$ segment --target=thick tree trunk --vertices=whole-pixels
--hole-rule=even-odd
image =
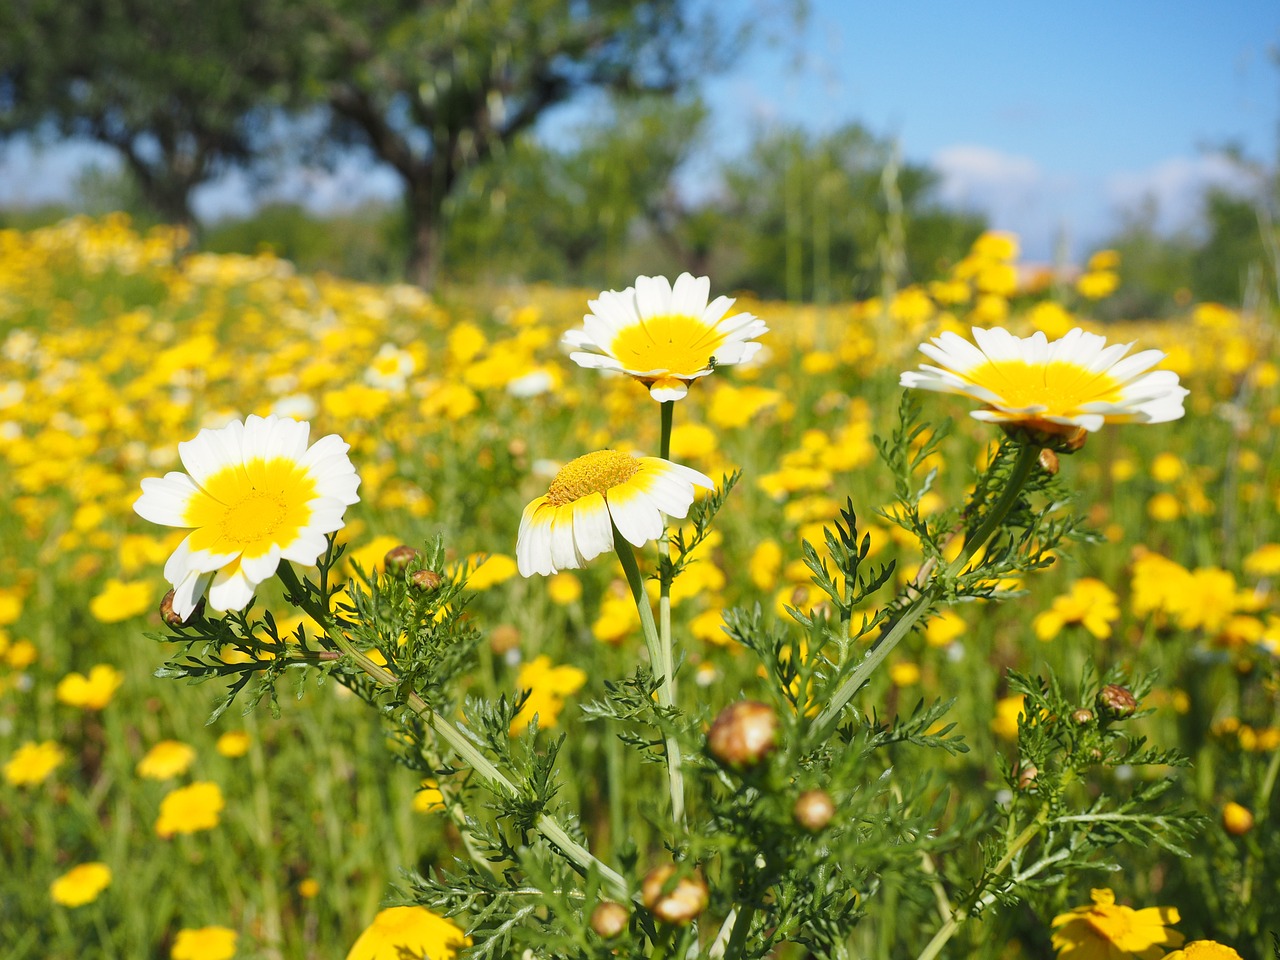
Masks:
[[[407,183],[405,197],[409,239],[409,250],[405,270],[406,281],[428,290],[433,289],[439,278],[442,249],[442,239],[440,226],[441,206],[430,182]]]

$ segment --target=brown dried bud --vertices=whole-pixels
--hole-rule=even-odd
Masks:
[[[432,592],[439,588],[444,581],[443,577],[434,571],[424,569],[416,571],[411,575],[410,580],[411,584],[417,589],[423,592]]]
[[[673,924],[688,924],[706,909],[709,899],[708,889],[699,871],[670,882],[677,871],[674,865],[669,864],[652,869],[642,881],[642,902],[660,921]]]
[[[1054,451],[1048,448],[1043,448],[1040,452],[1038,459],[1039,464],[1042,470],[1051,475],[1056,475],[1059,471],[1059,457]]]
[[[1028,790],[1035,786],[1038,775],[1038,768],[1031,764],[1026,764],[1021,767],[1018,773],[1018,780],[1017,782],[1019,789]]]
[[[1107,684],[1098,694],[1096,699],[1098,708],[1106,715],[1116,718],[1126,718],[1133,715],[1136,711],[1138,704],[1132,692],[1122,686],[1114,684]]]
[[[742,700],[725,707],[716,718],[707,735],[707,750],[724,766],[738,770],[754,767],[775,749],[778,721],[774,708],[758,701]]]
[[[1078,725],[1084,726],[1093,722],[1095,718],[1094,712],[1086,708],[1079,708],[1071,714],[1072,720]]]
[[[630,916],[629,910],[624,906],[616,902],[605,900],[596,905],[591,914],[590,923],[593,930],[604,939],[611,939],[619,935],[626,930]]]
[[[393,548],[387,552],[384,558],[384,568],[388,574],[402,574],[408,567],[412,561],[421,556],[421,552],[410,546],[402,544]]]
[[[834,801],[826,791],[819,789],[812,789],[801,794],[797,799],[793,808],[793,818],[803,828],[812,833],[816,833],[824,829],[830,822],[836,811]]]
[[[492,649],[496,654],[501,655],[518,648],[520,641],[520,632],[515,626],[508,624],[501,624],[494,628],[490,635],[490,644]]]
[[[164,623],[171,627],[177,628],[192,620],[202,618],[205,607],[205,602],[203,598],[199,600],[192,614],[185,621],[178,615],[173,606],[175,591],[171,589],[166,593],[161,602],[159,609],[160,615]]]

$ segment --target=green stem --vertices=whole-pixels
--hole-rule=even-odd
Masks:
[[[1041,807],[1035,819],[1014,839],[989,875],[992,880],[1001,876],[1017,856],[1036,836],[1043,827],[1048,815],[1048,805]],[[919,955],[916,960],[934,960],[963,923],[969,918],[972,910],[968,907],[954,911]]]
[[[755,912],[755,902],[750,902],[742,907],[735,920],[731,936],[725,951],[725,960],[741,960]]]
[[[967,539],[961,552],[941,575],[935,576],[904,611],[877,645],[866,655],[846,681],[838,688],[828,704],[815,719],[809,731],[815,743],[824,741],[837,724],[843,709],[865,682],[936,601],[943,585],[958,574],[1000,526],[1014,506],[1038,458],[1040,448],[1024,443],[1019,447],[1017,457],[1004,490],[975,533]]]
[[[659,702],[665,709],[674,707],[674,682],[667,664],[670,651],[665,651],[655,622],[633,549],[614,526],[615,549],[623,568],[640,617],[642,630],[654,672],[663,671],[658,692]],[[681,752],[676,736],[664,734],[673,822],[684,826],[684,787]]]
[[[668,706],[673,706],[677,700],[674,649],[671,625],[671,601],[670,597],[672,578],[664,574],[660,578],[659,617],[659,639],[662,658],[661,669],[668,688]],[[680,764],[679,747],[674,738],[668,738],[667,749],[670,758],[674,746],[675,763],[668,766],[671,781],[673,820],[680,826],[685,826],[684,790]],[[673,421],[674,401],[665,401],[660,404],[661,417],[660,428],[660,457],[665,460],[670,459],[670,443]],[[669,544],[664,518],[663,532],[657,542],[660,571],[670,555]]]
[[[515,799],[521,798],[520,791],[479,749],[463,730],[435,711],[417,693],[410,691],[406,697],[406,705],[427,723],[437,737],[447,743],[494,790]],[[324,628],[327,638],[360,669],[380,685],[399,687],[399,678],[355,647],[334,624],[327,610],[313,600],[287,561],[281,563],[276,571],[294,602]],[[535,827],[547,840],[556,845],[567,858],[584,870],[595,869],[609,887],[614,896],[629,900],[631,894],[623,877],[591,854],[583,845],[574,840],[558,822],[544,812],[535,820]]]
[[[659,456],[665,460],[670,460],[670,441],[672,429],[674,405],[674,401],[664,401],[660,404],[661,412],[661,424]]]

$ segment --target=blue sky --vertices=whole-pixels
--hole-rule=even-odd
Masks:
[[[1268,57],[1280,43],[1280,4],[1273,0],[1110,0],[1076,0],[1071,3],[811,0],[803,31],[793,30],[790,0],[752,0],[749,15],[760,23],[755,43],[729,72],[708,82],[705,94],[713,110],[714,154],[725,157],[742,150],[762,124],[797,123],[819,132],[858,120],[880,135],[898,137],[906,158],[932,165],[942,173],[944,198],[986,212],[995,226],[1020,233],[1028,256],[1046,259],[1060,230],[1078,253],[1099,242],[1117,224],[1117,215],[1152,195],[1160,203],[1161,225],[1172,230],[1192,221],[1196,199],[1206,183],[1242,186],[1247,178],[1209,149],[1232,142],[1253,159],[1275,163],[1280,150],[1280,70]],[[33,202],[65,194],[79,164],[109,158],[82,147],[33,153],[21,144],[0,155],[0,202]],[[298,171],[281,190],[319,206],[342,204],[357,195],[391,196],[395,178],[354,158],[335,172]],[[201,191],[196,207],[206,215],[243,210],[249,203],[244,181],[234,177]]]

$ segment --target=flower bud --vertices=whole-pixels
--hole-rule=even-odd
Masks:
[[[510,624],[501,624],[493,628],[490,637],[490,644],[493,651],[500,656],[518,648],[520,644],[520,632],[516,627]]]
[[[1059,471],[1059,456],[1051,449],[1047,448],[1043,448],[1040,452],[1038,459],[1041,469],[1050,475],[1056,475]]]
[[[432,592],[439,588],[443,582],[443,577],[435,571],[422,569],[414,572],[410,577],[410,581],[413,586],[420,591],[425,592]]]
[[[756,766],[775,749],[778,723],[776,714],[772,707],[758,701],[742,700],[725,707],[717,716],[707,735],[707,747],[712,756],[725,766],[738,771]]]
[[[413,560],[421,556],[420,551],[410,546],[402,544],[393,548],[387,552],[384,558],[384,567],[387,573],[396,575],[403,574]]]
[[[1098,708],[1104,715],[1114,718],[1126,718],[1131,716],[1137,711],[1137,701],[1132,692],[1122,686],[1114,684],[1107,684],[1098,694],[1096,700]]]
[[[619,935],[626,930],[629,921],[630,913],[626,907],[616,902],[605,900],[597,904],[590,915],[590,926],[598,935],[605,939],[611,939]]]
[[[185,623],[202,617],[205,609],[205,598],[200,599],[191,615],[185,621],[178,615],[173,606],[175,591],[171,589],[164,596],[159,607],[160,616],[164,623],[173,628],[181,627]]]
[[[642,902],[660,921],[673,924],[688,924],[706,909],[709,899],[708,888],[700,873],[696,872],[679,878],[672,884],[668,883],[676,872],[676,867],[670,863],[651,870],[642,881]]]
[[[1093,722],[1095,718],[1094,712],[1086,708],[1081,708],[1074,711],[1071,715],[1073,722],[1081,726],[1087,725]]]
[[[1035,787],[1039,771],[1038,768],[1031,764],[1025,764],[1019,769],[1017,783],[1020,790],[1029,790]]]
[[[1254,825],[1254,818],[1251,812],[1243,806],[1234,802],[1229,802],[1223,806],[1222,817],[1222,823],[1225,830],[1233,836],[1242,836],[1250,831]]]
[[[824,829],[834,816],[836,810],[834,802],[826,791],[819,789],[804,791],[797,799],[793,808],[793,818],[803,828],[812,833],[816,833]]]

